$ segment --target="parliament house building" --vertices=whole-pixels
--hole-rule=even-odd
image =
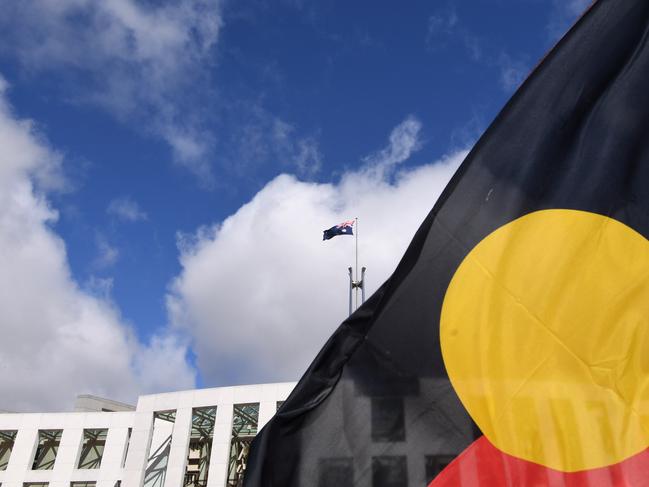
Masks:
[[[87,395],[77,397],[74,412],[54,413],[0,413],[0,487],[237,487],[241,484],[250,443],[257,432],[275,413],[294,387],[294,382],[245,386],[225,387],[140,396],[135,406]]]

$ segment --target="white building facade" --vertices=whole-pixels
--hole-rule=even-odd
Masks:
[[[253,437],[275,413],[294,387],[295,382],[205,389],[141,396],[135,407],[90,396],[78,396],[75,412],[59,413],[0,413],[0,487],[240,487],[248,449]]]

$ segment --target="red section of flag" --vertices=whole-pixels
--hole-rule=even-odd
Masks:
[[[474,442],[430,483],[428,487],[636,487],[649,486],[649,449],[613,466],[572,473],[561,472],[502,453],[483,436]]]

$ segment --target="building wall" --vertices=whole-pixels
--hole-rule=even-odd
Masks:
[[[122,487],[142,487],[153,440],[154,413],[164,411],[176,411],[175,422],[167,427],[172,437],[163,487],[182,487],[184,479],[192,421],[193,408],[216,407],[216,413],[207,487],[225,487],[227,474],[234,404],[259,403],[259,430],[275,414],[278,402],[287,398],[295,383],[268,384],[204,389],[140,396],[135,411],[107,412],[34,413],[21,414],[13,413],[0,414],[0,431],[18,431],[6,470],[0,472],[1,487],[23,487],[24,483],[47,482],[50,487],[70,487],[70,482],[94,481],[97,487],[115,487],[118,480]],[[85,429],[107,429],[108,433],[100,468],[96,469],[77,469]],[[31,470],[37,446],[39,430],[63,430],[53,470]]]

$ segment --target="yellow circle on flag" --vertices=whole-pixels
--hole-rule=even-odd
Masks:
[[[509,223],[493,232],[472,249],[457,270],[447,290],[442,308],[440,328],[442,353],[449,377],[463,404],[489,440],[504,453],[561,471],[572,472],[613,465],[649,447],[649,241],[637,232],[616,220],[589,212],[558,209],[534,212]]]

